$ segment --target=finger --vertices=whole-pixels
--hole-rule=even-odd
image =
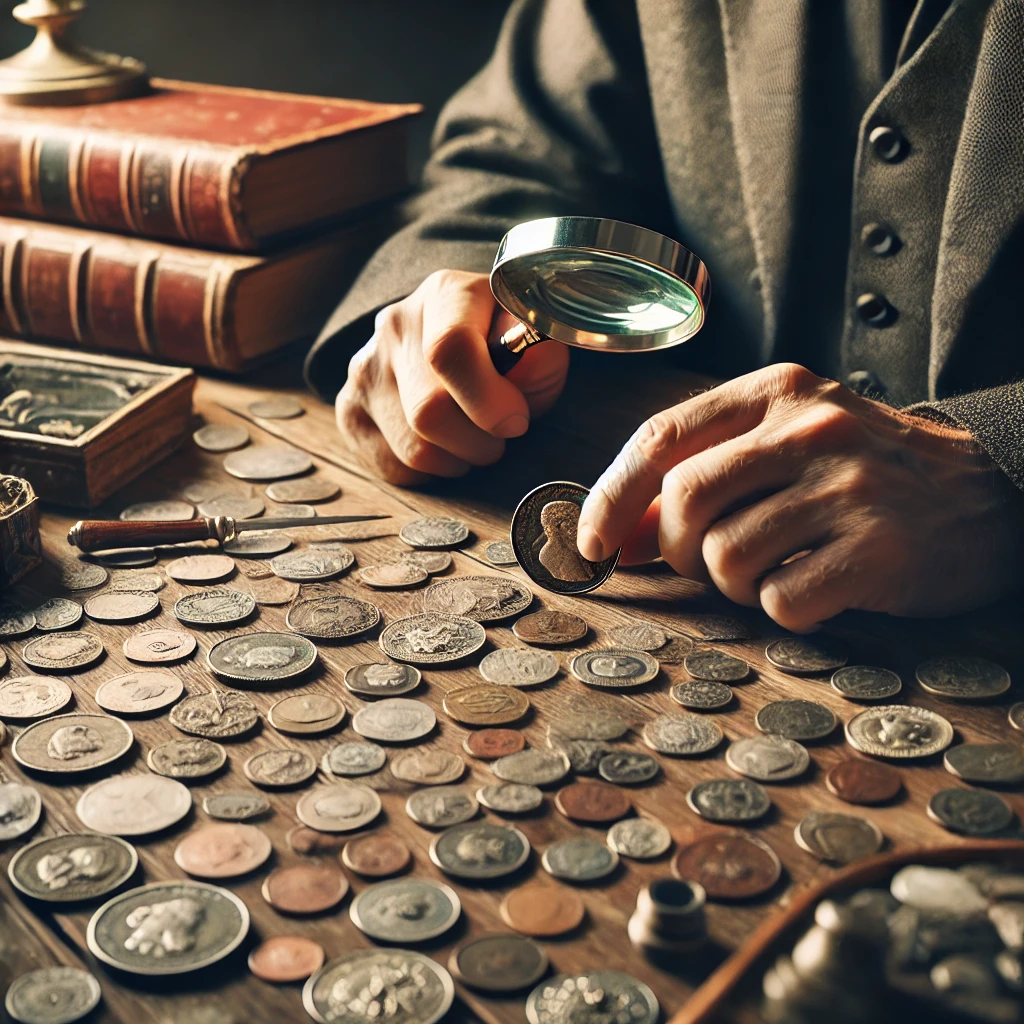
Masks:
[[[652,561],[660,557],[660,549],[658,539],[661,499],[658,495],[648,508],[634,532],[623,542],[620,565],[635,565]]]
[[[566,381],[570,359],[570,349],[559,342],[547,341],[530,346],[520,360],[507,375],[506,379],[518,387],[525,397],[531,417],[542,415],[552,407],[561,393]]]

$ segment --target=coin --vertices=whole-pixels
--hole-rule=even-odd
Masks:
[[[469,656],[479,650],[487,639],[484,628],[474,620],[461,616],[424,613],[393,621],[381,632],[378,643],[382,652],[395,660],[417,664],[436,664],[453,662]]]
[[[323,966],[325,956],[323,948],[313,940],[303,936],[277,935],[267,939],[250,952],[246,964],[253,975],[269,983],[282,984],[305,980]]]
[[[463,741],[463,749],[471,756],[481,760],[494,760],[520,751],[525,748],[525,738],[521,732],[512,729],[498,728],[482,728],[469,733]]]
[[[597,774],[600,762],[604,757],[612,752],[608,745],[601,741],[581,740],[568,740],[560,736],[549,727],[548,745],[553,749],[563,752],[568,758],[572,770],[579,774]]]
[[[15,738],[11,751],[17,763],[40,772],[57,773],[79,773],[112,763],[126,753],[134,742],[134,734],[125,722],[106,715],[68,714],[44,719],[26,728]]]
[[[258,445],[253,445],[247,448],[229,453],[223,461],[223,467],[231,476],[250,481],[271,481],[300,475],[309,471],[313,466],[312,458],[306,453],[297,449]]]
[[[0,842],[20,837],[30,831],[39,821],[42,809],[41,799],[38,790],[31,786],[15,782],[0,783]]]
[[[982,836],[1000,832],[1009,827],[1013,820],[1014,813],[1007,803],[995,794],[974,790],[949,788],[932,795],[926,809],[929,817],[950,831],[975,836]]]
[[[292,396],[284,395],[273,395],[249,403],[247,408],[250,415],[257,418],[272,419],[289,419],[302,415],[305,410],[299,401]]]
[[[330,579],[338,575],[352,564],[353,556],[346,557],[340,553],[325,551],[317,551],[309,548],[285,553],[271,559],[270,566],[274,573],[281,578],[296,582],[321,581]]]
[[[122,510],[118,518],[123,521],[174,522],[191,520],[195,514],[195,508],[190,502],[172,499],[137,503],[130,505]]]
[[[293,787],[303,784],[316,774],[317,766],[315,759],[306,751],[277,749],[258,752],[250,757],[244,764],[243,769],[247,778],[256,785],[268,788]]]
[[[99,638],[90,633],[78,631],[52,633],[32,640],[24,645],[21,652],[22,660],[30,667],[42,670],[68,672],[88,667],[100,659],[104,653],[103,645]]]
[[[219,587],[209,590],[188,594],[178,599],[174,606],[174,615],[184,624],[200,626],[225,626],[236,625],[246,620],[255,612],[256,602],[251,595],[235,589]]]
[[[629,730],[626,722],[614,713],[596,709],[583,712],[566,712],[559,715],[557,723],[553,723],[552,730],[567,739],[593,740],[613,740],[621,738]]]
[[[147,567],[155,565],[157,561],[156,548],[136,547],[132,548],[113,549],[97,552],[84,556],[104,566],[118,569]]]
[[[160,831],[177,823],[188,813],[192,806],[192,796],[187,788],[175,780],[146,773],[139,775],[118,775],[92,785],[80,795],[75,811],[83,824],[92,831],[110,835],[127,836],[144,835]]]
[[[219,494],[214,497],[200,502],[197,508],[201,515],[208,517],[224,516],[237,520],[251,519],[262,515],[265,509],[265,503],[259,498],[230,494]]]
[[[487,544],[485,551],[485,557],[493,564],[499,566],[511,566],[517,564],[514,552],[510,540],[499,540]]]
[[[140,975],[170,975],[191,972],[221,960],[241,944],[249,929],[249,914],[243,902],[232,892],[208,883],[192,881],[151,882],[113,898],[97,910],[89,922],[86,935],[89,950],[102,961],[121,970]]]
[[[885,699],[895,696],[902,688],[902,680],[898,674],[887,669],[870,666],[847,666],[837,670],[832,676],[831,681],[832,688],[849,700],[858,701],[872,701]]]
[[[755,715],[755,725],[762,732],[783,736],[790,739],[802,741],[815,740],[826,736],[833,731],[837,723],[836,716],[826,707],[816,702],[804,700],[782,700],[769,703],[761,707]]]
[[[781,878],[782,866],[777,855],[767,843],[757,837],[741,832],[726,832],[707,836],[680,850],[673,859],[672,870],[678,879],[699,883],[705,890],[708,898],[714,900],[737,900],[753,898],[769,891]]]
[[[242,447],[249,443],[249,432],[245,427],[239,424],[207,424],[194,432],[192,436],[197,446],[204,450],[211,452],[223,452]]]
[[[460,899],[453,890],[445,884],[416,878],[402,878],[373,884],[359,893],[352,902],[348,913],[352,922],[369,937],[378,941],[411,943],[425,941],[445,933],[455,924],[461,913]]]
[[[489,809],[502,814],[527,814],[537,809],[543,804],[543,794],[536,785],[510,782],[497,783],[479,788],[476,795],[478,802]]]
[[[226,542],[222,546],[222,550],[231,556],[245,558],[261,558],[277,555],[288,550],[292,545],[292,539],[280,530],[266,530],[264,531],[247,531]]]
[[[581,639],[587,634],[589,627],[585,620],[579,616],[569,613],[545,609],[522,616],[512,626],[514,635],[525,642],[534,645],[564,645],[573,643]]]
[[[613,646],[652,652],[663,646],[667,641],[667,633],[655,623],[639,620],[609,629],[609,635]]]
[[[268,579],[249,579],[249,588],[258,604],[272,606],[289,604],[298,596],[300,587],[296,584],[276,577]]]
[[[623,648],[602,648],[583,652],[574,657],[570,667],[574,676],[582,682],[592,686],[617,689],[637,687],[650,682],[658,674],[660,666],[652,656],[645,652]]]
[[[391,766],[392,773],[396,778],[412,783],[429,786],[446,785],[459,779],[465,771],[465,765],[461,757],[447,750],[418,748],[397,753],[392,759]]]
[[[555,807],[568,819],[590,824],[606,824],[622,818],[631,811],[632,805],[628,796],[619,788],[606,782],[591,782],[589,783],[574,783],[563,788],[555,795]]]
[[[74,903],[103,897],[120,887],[136,872],[139,856],[130,844],[118,838],[95,834],[65,834],[38,839],[19,850],[8,864],[8,875],[13,885],[29,897],[51,903]]]
[[[425,827],[443,829],[467,822],[475,816],[478,810],[477,800],[465,789],[455,786],[441,786],[434,788],[421,790],[412,794],[406,802],[406,812],[413,821]]]
[[[334,696],[318,693],[305,693],[286,697],[272,705],[268,712],[268,720],[273,727],[280,732],[296,735],[309,735],[323,733],[336,727],[344,720],[347,710]]]
[[[694,643],[691,638],[684,636],[670,636],[666,644],[657,649],[657,659],[661,665],[670,664],[681,664],[694,651]]]
[[[83,563],[65,563],[60,566],[60,584],[64,589],[72,591],[91,589],[105,584],[109,578],[109,574],[106,569],[99,565]]]
[[[918,665],[916,671],[917,680],[925,691],[958,700],[981,700],[1000,695],[1010,688],[1010,676],[1002,666],[981,657],[960,656],[935,658]]]
[[[255,705],[247,696],[237,692],[215,689],[208,692],[192,695],[175,705],[169,716],[171,724],[187,734],[214,739],[235,738],[248,732],[255,727],[260,717]]]
[[[434,1024],[452,1007],[454,987],[450,974],[432,959],[414,952],[400,950],[362,950],[351,952],[329,962],[308,980],[303,990],[303,1005],[309,1015],[320,1024],[336,1021],[355,1024],[359,1021],[382,1020],[385,1014],[392,1015],[390,1005],[398,1003],[403,1018],[416,1024]],[[395,994],[401,992],[401,1003]]]
[[[110,590],[120,591],[141,592],[147,591],[157,592],[163,589],[165,582],[163,578],[156,573],[126,571],[114,575],[110,581]]]
[[[755,782],[745,779],[714,779],[700,782],[687,793],[687,804],[699,816],[709,821],[734,823],[755,821],[765,816],[771,808],[771,801],[766,791]]]
[[[558,674],[560,667],[557,658],[549,652],[534,651],[509,648],[499,648],[487,654],[480,663],[479,670],[484,679],[496,685],[523,687],[535,686],[551,680]]]
[[[854,749],[873,756],[902,759],[927,757],[942,751],[953,741],[953,728],[945,718],[927,709],[902,705],[881,705],[862,712],[846,723],[845,732],[847,740]]]
[[[399,556],[401,560],[422,569],[432,576],[445,572],[453,565],[452,556],[446,551],[440,550],[413,550],[402,552]]]
[[[450,971],[464,984],[483,991],[503,993],[514,992],[533,985],[548,971],[548,957],[540,947],[530,939],[511,935],[490,935],[472,940],[453,950],[449,962]]]
[[[794,778],[806,771],[810,764],[810,758],[806,749],[799,743],[784,737],[769,734],[743,738],[732,742],[727,749],[725,756],[728,766],[738,773],[761,782],[779,782]]]
[[[278,481],[270,484],[266,489],[265,493],[272,501],[286,503],[322,502],[337,498],[340,493],[340,487],[325,476],[315,475],[309,477]]]
[[[531,883],[512,889],[503,899],[500,909],[502,918],[508,926],[521,933],[535,937],[548,938],[559,936],[571,931],[580,925],[585,915],[584,902],[577,893],[571,889],[546,883]]]
[[[21,719],[42,718],[64,708],[72,700],[72,691],[69,685],[61,680],[31,675],[9,677],[0,684],[0,717]]]
[[[411,859],[410,851],[399,838],[387,832],[379,831],[349,840],[342,851],[342,860],[346,867],[365,877],[384,877],[396,874],[405,869]]]
[[[684,707],[695,710],[716,710],[728,705],[733,700],[733,690],[724,683],[705,681],[674,684],[670,691],[671,698],[677,703]]]
[[[34,613],[11,603],[5,603],[0,606],[0,639],[10,639],[24,635],[32,631],[36,624],[36,617]]]
[[[598,772],[602,778],[609,782],[620,785],[635,785],[648,781],[656,776],[659,770],[658,762],[651,755],[634,752],[613,752],[601,758],[598,767]]]
[[[95,621],[111,623],[125,623],[136,622],[147,617],[159,609],[160,605],[157,595],[151,592],[118,592],[108,591],[89,598],[85,603],[84,609],[86,614]]]
[[[366,566],[359,571],[358,578],[363,585],[375,589],[404,589],[417,586],[425,582],[430,577],[426,570],[403,560],[399,561]]]
[[[235,569],[235,562],[227,555],[204,554],[200,555],[189,555],[176,559],[167,565],[165,570],[168,576],[180,583],[193,584],[207,584],[221,581],[232,575]]]
[[[495,776],[504,781],[538,786],[549,785],[559,781],[567,775],[571,767],[568,757],[562,751],[552,750],[526,749],[517,753],[501,757],[493,762],[491,767]]]
[[[1024,753],[1019,745],[1007,743],[965,743],[946,750],[944,757],[944,767],[952,774],[971,783],[982,785],[1018,785],[1024,782]]]
[[[124,640],[123,653],[129,660],[144,663],[165,663],[183,660],[191,655],[197,646],[196,639],[189,634],[179,630],[167,629],[154,629],[135,634]]]
[[[352,726],[355,732],[368,739],[391,743],[409,742],[427,736],[436,725],[436,716],[429,706],[419,701],[406,698],[388,698],[363,708],[353,717]]]
[[[869,805],[887,802],[895,797],[903,786],[899,773],[889,765],[858,759],[850,759],[834,765],[825,778],[826,786],[832,793],[848,803]]]
[[[884,835],[874,823],[854,816],[829,812],[812,811],[799,822],[794,831],[795,840],[801,848],[821,860],[842,865],[846,865],[876,854],[884,844]]]
[[[457,576],[437,581],[431,584],[423,594],[422,605],[424,613],[464,616],[481,623],[501,620],[520,613],[531,605],[533,598],[532,592],[516,580],[495,575],[491,576]]]
[[[272,851],[270,839],[256,826],[232,822],[213,822],[191,830],[178,844],[174,851],[174,861],[184,872],[197,877],[218,879],[238,877],[255,870],[264,864]]]
[[[212,775],[223,767],[227,759],[227,754],[223,747],[212,741],[201,738],[177,738],[165,742],[151,749],[146,759],[150,768],[159,775],[180,779],[197,779]]]
[[[83,613],[82,605],[69,599],[56,597],[48,599],[34,609],[35,627],[45,632],[67,630],[77,625],[81,618]]]
[[[833,672],[846,665],[848,658],[847,652],[836,642],[824,637],[787,637],[772,642],[766,648],[765,655],[770,664],[788,674],[800,675]]]
[[[374,773],[382,768],[386,762],[387,757],[384,749],[376,744],[348,740],[333,747],[323,757],[322,766],[325,771],[331,774],[341,776],[356,776]]]
[[[648,986],[624,972],[609,970],[599,970],[576,976],[557,975],[541,983],[531,993],[527,1000],[526,1015],[529,1024],[560,1024],[565,1021],[588,1020],[596,1021],[607,1013],[614,1013],[608,1020],[628,1021],[632,1024],[654,1024],[661,1014],[658,1001]]]
[[[234,681],[255,684],[275,683],[294,679],[309,670],[317,661],[317,649],[308,639],[288,633],[258,632],[229,637],[212,646],[207,656],[210,668],[217,676]]]
[[[618,854],[608,846],[588,837],[581,836],[557,841],[548,847],[541,858],[542,867],[553,877],[572,882],[590,882],[606,877],[616,868],[619,862]]]
[[[663,855],[670,848],[672,841],[671,834],[665,825],[655,819],[647,818],[627,818],[616,823],[608,830],[607,843],[618,855],[640,860],[654,859]]]
[[[267,903],[279,912],[289,914],[310,914],[324,912],[336,906],[347,894],[349,887],[348,881],[334,862],[301,863],[277,868],[269,874],[262,884],[262,894]]]
[[[696,756],[711,751],[721,743],[723,734],[719,726],[708,718],[696,715],[659,715],[645,725],[642,734],[644,743],[658,752],[674,756]]]
[[[359,635],[373,628],[380,622],[381,614],[377,607],[367,602],[343,595],[328,595],[301,599],[291,606],[287,614],[286,623],[289,629],[304,636],[319,639],[342,639]]]
[[[697,651],[686,656],[683,662],[684,667],[693,679],[712,682],[738,682],[747,678],[751,670],[747,663],[738,658],[716,651]]]
[[[526,836],[516,828],[506,825],[495,825],[488,822],[471,822],[448,828],[434,839],[428,852],[434,864],[447,874],[458,878],[477,881],[502,877],[520,869],[530,856],[530,843]]]
[[[441,517],[423,517],[409,523],[402,527],[399,533],[399,538],[411,547],[421,549],[450,548],[458,546],[468,538],[469,532],[466,524],[458,520]]]
[[[349,782],[335,782],[317,787],[302,796],[296,806],[296,814],[302,823],[318,831],[333,833],[353,831],[365,827],[377,817],[381,810],[381,800],[375,791],[366,786]]]
[[[344,681],[347,689],[363,698],[393,697],[403,695],[415,689],[423,677],[418,669],[410,665],[403,665],[386,662],[355,665],[346,670]]]
[[[270,809],[269,802],[263,794],[254,792],[242,793],[216,793],[207,795],[203,801],[203,810],[211,817],[227,821],[242,821],[267,813]]]
[[[530,708],[530,703],[526,696],[517,690],[490,684],[477,684],[448,691],[443,700],[443,709],[455,721],[468,725],[494,726],[511,723],[522,718]]]
[[[1010,725],[1014,728],[1020,730],[1024,730],[1024,702],[1018,702],[1010,707],[1008,714],[1008,720]]]
[[[5,999],[5,1008],[12,1019],[23,1024],[72,1024],[93,1011],[100,1004],[101,988],[95,977],[87,971],[72,967],[58,966],[34,970],[19,976],[10,983]]]

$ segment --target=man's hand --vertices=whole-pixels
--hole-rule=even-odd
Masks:
[[[1024,517],[1020,496],[965,431],[901,412],[861,397],[794,364],[778,364],[728,382],[657,415],[642,425],[598,482],[583,507],[578,534],[579,549],[586,558],[599,561],[624,544],[623,561],[644,561],[662,555],[682,576],[711,579],[732,601],[762,608],[783,627],[802,632],[848,608],[907,615],[946,615],[987,603],[1019,585]]]
[[[348,378],[336,401],[337,424],[349,447],[367,467],[393,483],[411,486],[433,476],[453,477],[500,459],[507,439],[525,434],[531,417],[547,411],[562,392],[570,357],[565,346],[551,342],[533,346],[505,378],[496,373],[485,343],[496,308],[486,275],[446,270],[433,273],[410,296],[381,310],[376,319],[374,336],[350,361]],[[503,311],[497,326],[503,331],[515,322]]]

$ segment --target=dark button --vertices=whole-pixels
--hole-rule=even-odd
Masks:
[[[847,386],[858,395],[865,397],[885,394],[885,388],[875,374],[866,370],[855,370],[847,375]]]
[[[895,311],[884,296],[873,292],[869,292],[859,295],[856,301],[856,310],[858,315],[864,323],[874,327],[882,327],[888,325],[895,317]]]
[[[897,130],[887,126],[878,126],[869,133],[869,141],[877,157],[887,163],[896,163],[902,160],[907,154],[909,148],[906,138]]]
[[[888,225],[877,223],[871,223],[864,226],[861,231],[861,241],[863,246],[875,255],[884,257],[893,255],[900,247],[900,241]]]

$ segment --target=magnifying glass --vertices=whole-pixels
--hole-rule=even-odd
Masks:
[[[681,244],[657,232],[635,225],[610,219],[572,216],[538,219],[514,226],[501,240],[490,275],[490,288],[497,302],[519,322],[514,327],[488,342],[493,362],[500,373],[507,373],[531,345],[550,338],[578,348],[614,352],[633,352],[667,348],[687,341],[703,327],[711,289],[710,277],[703,262]]]

